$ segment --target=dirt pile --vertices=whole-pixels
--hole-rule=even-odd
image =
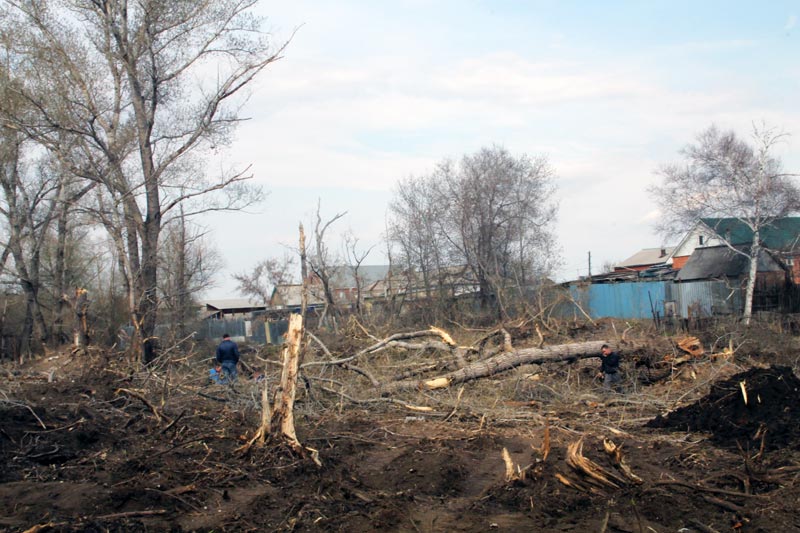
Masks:
[[[800,448],[800,380],[789,367],[775,366],[769,368],[754,368],[713,385],[709,394],[692,404],[678,409],[665,416],[659,416],[647,423],[648,427],[690,431],[707,431],[712,433],[711,441],[722,447],[737,448],[737,443],[747,450],[761,447],[762,436],[767,451],[785,447]]]

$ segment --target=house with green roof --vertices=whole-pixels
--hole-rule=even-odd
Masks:
[[[698,221],[676,246],[666,262],[676,269],[683,268],[696,249],[728,245],[738,247],[749,246],[752,242],[753,232],[744,222],[735,218],[703,218]],[[785,217],[776,220],[760,230],[760,239],[762,247],[768,250],[790,270],[792,281],[796,284],[800,284],[800,217]]]

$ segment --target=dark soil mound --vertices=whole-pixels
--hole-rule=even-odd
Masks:
[[[745,449],[759,448],[765,430],[764,442],[767,449],[775,449],[788,446],[800,449],[800,379],[787,367],[775,366],[770,368],[754,368],[713,385],[710,393],[693,404],[676,410],[665,416],[659,416],[647,423],[648,427],[690,431],[707,431],[713,433],[711,441],[723,447],[736,447],[738,442]],[[747,404],[742,389],[742,381],[747,395]]]

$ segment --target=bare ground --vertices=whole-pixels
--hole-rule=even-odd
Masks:
[[[22,367],[8,365],[0,399],[0,531],[500,531],[800,531],[800,443],[795,432],[777,439],[773,427],[758,435],[736,409],[742,393],[725,396],[731,407],[722,406],[711,387],[747,370],[751,361],[733,357],[698,360],[670,380],[645,388],[630,380],[625,394],[604,396],[593,378],[595,363],[526,368],[466,385],[459,401],[457,390],[412,394],[399,398],[409,404],[431,406],[433,412],[420,412],[389,402],[355,404],[323,389],[342,389],[361,377],[339,370],[311,379],[299,400],[296,421],[300,442],[318,450],[322,468],[275,443],[243,453],[237,450],[256,429],[258,385],[244,377],[235,390],[205,383],[206,367],[199,364],[170,367],[153,373],[132,372],[125,364],[102,353],[87,361],[60,354]],[[691,426],[645,427],[650,420],[683,405],[702,414],[713,408],[729,409],[733,417],[725,435]],[[800,391],[789,389],[759,401],[751,388],[751,417],[765,405],[786,417],[797,417]],[[567,446],[583,439],[583,456],[620,480],[610,487],[567,464]],[[626,479],[604,450],[603,438],[622,446],[624,461],[641,482]],[[505,447],[514,466],[514,479],[507,480],[502,452]],[[378,399],[361,381],[362,399]],[[547,432],[550,440],[549,453],[543,457]]]

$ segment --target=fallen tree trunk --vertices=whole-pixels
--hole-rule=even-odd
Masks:
[[[602,346],[608,343],[605,341],[586,342],[551,346],[540,348],[529,348],[500,354],[485,360],[479,361],[457,370],[436,378],[421,381],[413,380],[398,381],[384,385],[383,392],[390,393],[403,390],[418,389],[430,390],[449,387],[453,385],[497,374],[523,365],[556,362],[569,362],[587,358],[598,357]]]

